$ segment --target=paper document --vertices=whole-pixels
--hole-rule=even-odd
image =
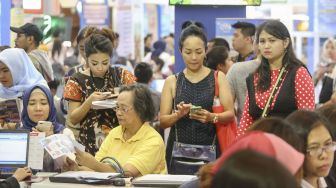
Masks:
[[[44,169],[43,168],[43,164],[44,150],[42,145],[40,144],[41,140],[45,138],[45,132],[30,132],[29,145],[28,164],[29,167],[33,169],[40,170]]]
[[[133,179],[133,184],[140,183],[145,184],[158,183],[177,184],[182,184],[185,182],[190,181],[198,177],[194,176],[195,175],[170,175],[152,174],[148,174],[138,178],[137,177],[134,181]]]
[[[93,101],[92,104],[92,109],[105,109],[114,108],[116,107],[116,103],[117,103],[116,99],[107,99],[105,100],[97,101]]]
[[[40,142],[46,151],[51,155],[53,159],[57,159],[57,158],[65,155],[68,156],[73,156],[73,155],[75,152],[75,147],[82,151],[86,150],[85,149],[85,146],[72,139],[68,136],[63,134],[55,134],[41,140]]]
[[[75,178],[91,178],[104,179],[108,179],[119,176],[121,174],[119,173],[108,173],[102,172],[84,171],[70,171],[66,172],[59,174],[53,177],[58,177]]]

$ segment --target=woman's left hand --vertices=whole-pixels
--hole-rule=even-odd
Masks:
[[[33,132],[45,132],[46,136],[47,137],[54,134],[53,127],[51,130],[45,131],[41,131],[34,127],[32,129]]]
[[[202,109],[200,110],[195,113],[190,113],[189,117],[191,118],[189,119],[194,119],[199,121],[203,123],[211,122],[212,121],[211,114],[210,112],[204,109]]]
[[[75,152],[76,159],[75,159],[78,164],[84,166],[85,166],[92,169],[98,161],[89,153],[78,150],[80,149],[75,148],[76,150],[76,154]]]

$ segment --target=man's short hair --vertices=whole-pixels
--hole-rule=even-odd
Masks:
[[[256,30],[256,26],[254,24],[247,22],[241,22],[239,21],[232,25],[232,27],[236,29],[241,29],[241,33],[246,37],[254,37]]]
[[[138,84],[139,83],[148,84],[151,79],[153,75],[153,71],[151,67],[148,63],[140,62],[142,63],[137,64],[134,70],[134,74],[137,79]]]
[[[43,35],[39,28],[34,24],[30,23],[27,23],[20,27],[10,27],[10,30],[16,33],[21,34],[25,34],[27,36],[33,36],[34,40],[35,40],[35,44],[39,45],[39,44],[43,38]]]
[[[230,52],[230,48],[229,44],[226,39],[222,38],[214,38],[208,41],[209,43],[211,42],[213,43],[213,47],[221,46],[225,46]]]

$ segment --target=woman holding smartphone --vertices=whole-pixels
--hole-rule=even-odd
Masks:
[[[31,87],[26,90],[23,96],[23,105],[22,118],[23,128],[32,131],[41,132],[45,132],[47,136],[54,134],[60,133],[64,130],[64,126],[60,124],[56,121],[56,109],[53,101],[53,97],[50,91],[46,86],[40,85],[36,85]],[[43,162],[43,171],[48,172],[52,172],[60,170],[61,166],[54,162],[50,155],[45,151]]]
[[[214,124],[219,121],[225,123],[230,121],[234,118],[233,103],[229,86],[224,74],[220,72],[218,74],[219,94],[220,102],[224,107],[225,111],[221,113],[213,113],[212,110],[215,92],[215,82],[214,71],[204,66],[205,54],[207,42],[206,36],[203,25],[197,22],[186,21],[182,26],[179,45],[180,51],[186,66],[184,70],[176,75],[169,76],[165,82],[161,98],[160,115],[160,126],[163,128],[171,127],[166,153],[166,157],[169,174],[194,174],[198,169],[196,168],[192,169],[187,166],[175,163],[174,150],[176,150],[175,144],[178,142],[191,145],[197,145],[201,147],[207,147],[216,148],[208,158],[212,160],[219,156],[219,148],[217,143],[216,132]]]
[[[105,137],[111,129],[119,125],[115,112],[111,109],[92,109],[92,105],[93,101],[105,100],[110,97],[110,94],[106,94],[106,92],[114,93],[120,85],[129,84],[133,83],[135,81],[135,77],[129,72],[121,68],[112,68],[110,65],[110,60],[112,56],[113,44],[112,44],[115,39],[112,30],[104,28],[101,30],[93,27],[87,29],[84,35],[85,41],[84,43],[85,57],[89,67],[83,71],[75,73],[68,81],[64,90],[64,98],[69,101],[68,112],[69,119],[73,125],[79,123],[80,125],[79,141],[85,146],[86,151],[94,155],[98,150]]]

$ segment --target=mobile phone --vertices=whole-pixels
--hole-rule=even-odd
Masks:
[[[202,107],[201,106],[197,106],[193,105],[190,110],[191,115],[192,114],[196,113],[202,109]]]
[[[101,94],[105,96],[108,96],[112,94],[111,92],[102,92]]]
[[[53,126],[52,127],[52,122],[48,121],[38,121],[38,123],[36,127],[37,130],[43,132],[51,131]]]

